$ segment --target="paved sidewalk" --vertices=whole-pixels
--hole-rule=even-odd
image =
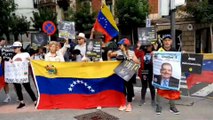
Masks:
[[[155,112],[155,108],[151,107],[149,91],[147,94],[146,104],[142,105],[144,106],[139,106],[140,96],[140,87],[135,87],[135,94],[136,96],[134,101],[133,102],[133,111],[131,112],[118,111],[118,109],[116,108],[102,108],[101,110],[107,113],[117,117],[121,120],[212,120],[213,108],[213,99],[200,98],[196,97],[184,97],[183,95],[182,99],[177,102],[177,107],[181,113],[179,114],[181,115],[173,115],[175,114],[169,112],[168,101],[164,102],[165,106],[163,110],[161,115],[156,115]],[[24,96],[26,103],[27,107],[23,109],[17,110],[16,108],[18,104],[16,100],[16,95],[14,91],[11,91],[12,101],[11,103],[7,104],[0,102],[0,120],[75,120],[74,116],[80,115],[97,111],[96,109],[76,110],[72,109],[62,110],[56,109],[58,110],[38,110],[34,109],[34,106],[25,90],[23,89]],[[3,101],[4,96],[4,92],[2,90],[0,93],[0,101]],[[11,89],[13,89],[13,86],[10,86]]]

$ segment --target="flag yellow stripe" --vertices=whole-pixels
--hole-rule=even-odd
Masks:
[[[120,30],[118,29],[112,14],[109,9],[104,3],[103,6],[101,10],[104,15],[115,29],[118,31]]]
[[[203,54],[204,56],[204,60],[213,60],[213,54],[211,53],[207,53]]]
[[[114,70],[120,63],[119,61],[115,61],[97,62],[51,62],[36,60],[32,60],[31,63],[35,76],[43,76],[49,78],[102,78],[107,77],[113,74],[114,74]],[[48,65],[52,65],[56,68],[57,72],[56,74],[49,74],[45,67]]]

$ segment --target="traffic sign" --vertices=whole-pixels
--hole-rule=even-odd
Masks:
[[[49,35],[49,36],[54,34],[56,32],[56,28],[55,24],[51,21],[45,21],[42,26],[42,30]]]

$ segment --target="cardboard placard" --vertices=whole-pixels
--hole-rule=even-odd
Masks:
[[[197,74],[201,74],[202,70],[203,62],[203,55],[201,54],[183,53],[182,56],[181,64],[182,70],[182,72],[192,73]]]
[[[138,70],[140,66],[133,61],[131,60],[127,60],[123,61],[118,67],[116,67],[114,71],[115,73],[126,81],[129,81],[132,77]]]

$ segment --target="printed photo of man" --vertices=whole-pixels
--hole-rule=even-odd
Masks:
[[[160,74],[162,75],[154,75],[154,84],[157,84],[158,87],[164,89],[173,89],[171,88],[175,89],[178,89],[179,87],[179,79],[177,79],[173,77],[172,76],[172,65],[169,63],[164,63],[161,65]]]

